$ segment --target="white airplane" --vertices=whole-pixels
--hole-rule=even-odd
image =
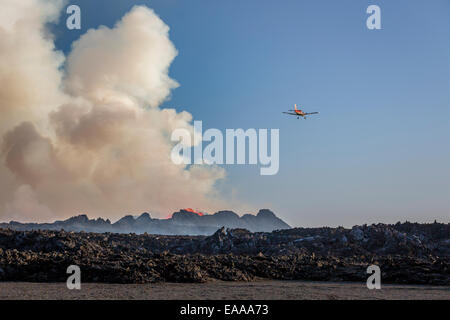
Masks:
[[[302,109],[297,109],[297,105],[295,103],[294,106],[294,110],[287,110],[290,111],[294,111],[292,112],[283,112],[283,113],[291,115],[297,116],[297,120],[298,119],[301,117],[303,117],[305,120],[307,115],[317,114],[320,112],[314,112],[306,113],[301,110]]]

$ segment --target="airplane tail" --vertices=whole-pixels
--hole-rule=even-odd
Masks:
[[[297,110],[297,106],[298,105],[294,104],[294,108],[296,112],[298,109]]]

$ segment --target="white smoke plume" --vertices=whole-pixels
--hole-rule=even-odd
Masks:
[[[182,127],[192,130],[190,113],[158,108],[179,84],[168,76],[169,66],[178,53],[169,38],[169,28],[152,10],[137,5],[112,28],[104,27],[89,30],[73,44],[70,54],[66,57],[55,49],[52,36],[45,28],[48,22],[54,22],[62,9],[62,1],[8,0],[3,2],[0,15],[0,134],[2,138],[0,154],[0,220],[43,221],[68,217],[82,212],[94,217],[98,216],[116,218],[128,213],[150,212],[161,217],[182,207],[195,207],[207,211],[222,207],[215,190],[215,183],[224,177],[223,169],[215,167],[186,167],[173,164],[170,158],[172,146],[170,135],[173,129]]]

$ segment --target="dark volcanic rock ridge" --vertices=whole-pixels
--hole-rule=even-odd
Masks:
[[[95,219],[89,219],[85,214],[76,216],[62,221],[56,221],[52,223],[23,223],[12,221],[8,223],[0,223],[0,228],[8,228],[21,231],[32,230],[54,230],[77,231],[93,232],[102,233],[106,232],[123,233],[135,233],[140,234],[145,233],[171,235],[212,235],[219,227],[232,228],[244,228],[254,232],[269,232],[282,229],[290,229],[289,225],[279,218],[271,211],[267,209],[261,209],[256,215],[246,214],[241,217],[231,211],[220,211],[210,215],[200,215],[194,212],[183,209],[172,214],[171,218],[167,219],[154,219],[146,212],[137,217],[128,214],[113,224],[109,219],[105,220],[101,218]]]

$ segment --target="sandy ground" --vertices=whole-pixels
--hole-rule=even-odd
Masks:
[[[41,283],[7,282],[0,283],[0,299],[51,299],[81,299],[85,300],[104,299],[155,299],[206,300],[210,299],[215,300],[229,299],[256,300],[272,299],[279,300],[328,299],[439,299],[450,300],[450,287],[417,286],[413,285],[382,285],[381,290],[368,290],[364,284],[356,283],[287,281],[260,281],[251,283],[239,282],[212,282],[201,284],[187,284],[171,283],[149,284],[106,284],[90,283],[82,284],[81,290],[68,290],[65,283]]]

